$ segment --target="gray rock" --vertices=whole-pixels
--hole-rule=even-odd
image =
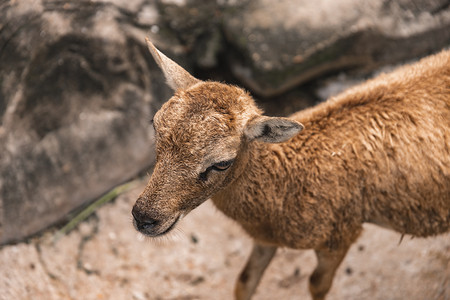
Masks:
[[[0,18],[0,228],[0,243],[14,242],[37,232],[65,216],[69,211],[97,197],[109,189],[135,175],[153,162],[153,134],[150,123],[151,117],[163,100],[168,99],[170,92],[155,64],[149,57],[144,40],[151,21],[139,27],[136,23],[137,15],[146,8],[148,13],[151,5],[142,1],[129,1],[129,6],[117,6],[113,3],[89,2],[11,1],[1,5]],[[141,15],[143,22],[149,19]]]
[[[329,1],[325,0],[313,1],[299,0],[295,1],[285,0],[278,1],[264,0],[252,1],[240,10],[234,12],[224,19],[224,28],[228,41],[236,47],[237,51],[229,53],[232,72],[236,76],[255,93],[268,97],[282,93],[300,84],[317,78],[333,71],[354,68],[367,71],[376,69],[382,65],[422,56],[437,51],[450,44],[450,8],[447,0],[399,1],[388,1],[384,0],[366,1],[347,0]]]
[[[218,66],[218,56],[220,52],[228,50],[223,39],[223,22],[229,17],[237,13],[250,2],[249,0],[233,1],[221,0],[215,1],[193,0],[159,0],[158,4],[160,16],[159,21],[165,30],[162,36],[156,37],[163,40],[165,44],[172,45],[167,49],[177,54],[185,54],[188,60],[187,65],[195,65],[201,68],[210,68]],[[180,47],[173,47],[179,42]]]

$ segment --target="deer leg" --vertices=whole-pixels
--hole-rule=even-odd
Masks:
[[[316,300],[323,300],[328,292],[330,290],[335,273],[345,256],[348,250],[352,244],[360,234],[361,230],[359,230],[349,239],[344,243],[337,249],[330,250],[329,248],[315,249],[316,254],[318,262],[317,266],[310,278],[309,283],[309,289],[313,299]]]
[[[264,246],[254,243],[252,251],[250,256],[245,266],[240,275],[235,288],[235,300],[249,300],[253,294],[266,268],[269,264],[273,257],[276,251],[277,247],[271,246]]]

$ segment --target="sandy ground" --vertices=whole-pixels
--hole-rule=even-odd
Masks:
[[[251,241],[236,224],[226,218],[208,202],[201,206],[185,218],[170,236],[154,240],[144,239],[132,228],[130,210],[137,196],[143,188],[143,183],[100,209],[97,213],[55,244],[50,242],[55,231],[50,230],[42,236],[25,243],[3,247],[0,251],[0,299],[159,299],[231,299],[235,280],[250,251]],[[426,239],[411,239],[406,236],[399,245],[400,234],[373,226],[367,225],[363,234],[353,246],[338,271],[328,299],[402,299],[415,300],[450,299],[450,234]],[[258,300],[281,299],[310,299],[307,287],[307,279],[316,264],[314,253],[310,250],[305,251],[280,249],[266,272],[254,298]]]

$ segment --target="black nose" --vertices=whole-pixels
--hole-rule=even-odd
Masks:
[[[152,229],[159,224],[159,221],[148,216],[147,216],[139,211],[136,207],[136,206],[132,208],[132,213],[137,229],[140,230],[147,231]]]

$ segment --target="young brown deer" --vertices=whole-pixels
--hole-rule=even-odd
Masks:
[[[310,291],[314,299],[323,299],[331,286],[334,274],[350,246],[360,234],[363,222],[371,222],[407,234],[424,237],[446,232],[450,230],[450,51],[445,51],[367,82],[325,102],[286,118],[264,117],[248,93],[237,87],[220,83],[199,81],[160,52],[147,40],[150,51],[176,94],[154,115],[157,161],[148,185],[138,199],[132,210],[135,228],[147,236],[161,236],[174,228],[178,220],[209,198],[225,214],[239,223],[254,240],[254,247],[250,257],[238,280],[235,291],[236,299],[250,299],[278,246],[299,249],[315,249],[319,264],[310,278]]]

